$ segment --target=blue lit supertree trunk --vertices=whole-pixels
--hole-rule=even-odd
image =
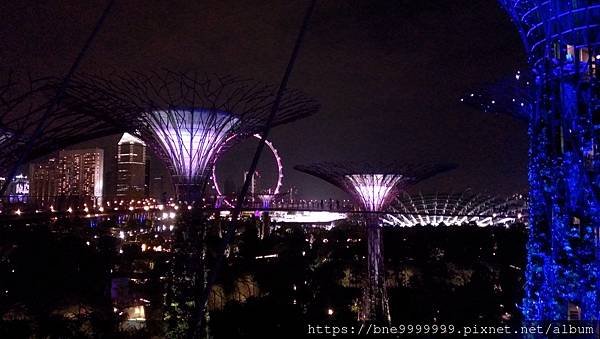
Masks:
[[[534,99],[530,112],[529,130],[530,234],[528,242],[528,262],[523,309],[524,320],[560,320],[569,319],[596,320],[600,318],[600,290],[599,247],[600,212],[598,202],[600,161],[598,140],[600,128],[600,85],[599,80],[600,62],[600,30],[597,26],[600,21],[600,1],[550,0],[501,0],[502,4],[512,16],[523,38],[534,78],[532,89]]]

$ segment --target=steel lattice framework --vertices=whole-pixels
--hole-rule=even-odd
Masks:
[[[597,49],[600,45],[598,37],[600,33],[600,25],[597,19],[600,14],[600,3],[596,0],[498,0],[510,15],[516,25],[529,58],[529,62],[534,67],[546,67],[548,61],[553,62],[547,58],[559,57],[561,53],[560,49],[565,48],[569,45],[576,49],[586,48]]]
[[[33,141],[32,151],[25,160],[31,160],[73,144],[104,136],[120,133],[119,127],[93,117],[77,110],[72,109],[65,103],[49,111],[52,113],[44,120],[43,115],[47,112],[50,99],[56,92],[56,87],[51,84],[55,81],[49,78],[33,79],[15,79],[11,74],[0,86],[0,171],[5,173],[15,164],[19,155],[31,141],[31,137],[36,127],[43,120],[42,134]]]
[[[296,170],[318,177],[336,186],[352,196],[356,203],[361,205],[366,212],[380,212],[385,210],[389,204],[402,189],[441,172],[452,169],[454,165],[410,165],[395,163],[319,163],[305,166],[295,166]],[[379,217],[373,213],[365,214],[368,244],[368,280],[364,295],[363,305],[360,315],[361,320],[368,320],[389,322],[391,321],[385,281],[385,275],[382,245],[382,233]]]
[[[233,135],[242,136],[251,136],[263,126],[274,102],[277,87],[254,81],[227,76],[223,77],[165,71],[146,74],[133,73],[107,79],[88,75],[76,77],[67,92],[66,100],[81,111],[105,120],[130,132],[146,142],[157,155],[164,160],[173,175],[180,197],[192,200],[197,199],[204,188],[218,154],[226,149]],[[272,125],[284,124],[314,114],[320,106],[314,101],[296,90],[286,90]]]
[[[458,226],[466,224],[474,224],[481,227],[490,226],[502,226],[517,222],[526,221],[527,211],[527,201],[520,195],[516,195],[506,198],[501,198],[494,196],[474,193],[470,191],[459,193],[440,193],[425,195],[421,193],[414,195],[404,194],[391,204],[390,210],[395,213],[386,215],[382,219],[384,225],[399,227],[425,226],[429,225],[436,226],[442,225],[451,226]]]
[[[534,77],[530,94],[534,102],[529,112],[529,168],[530,198],[528,256],[523,313],[525,320],[600,319],[600,173],[600,52],[600,0],[499,0],[518,28],[529,59],[530,72]]]

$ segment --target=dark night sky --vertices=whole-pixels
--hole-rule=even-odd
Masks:
[[[455,162],[460,165],[458,169],[423,183],[414,189],[426,192],[472,189],[477,191],[507,194],[526,191],[526,125],[508,116],[487,115],[460,103],[458,99],[465,89],[512,74],[525,60],[516,30],[495,0],[436,0],[422,1],[400,0],[320,0],[318,4],[290,83],[320,101],[322,108],[318,115],[275,129],[271,137],[283,158],[287,183],[297,185],[306,197],[342,196],[338,190],[323,182],[292,170],[292,165],[320,161],[394,160]],[[82,71],[170,69],[237,75],[278,83],[286,65],[307,1],[265,1],[118,1],[95,44],[82,65]],[[104,1],[61,0],[44,2],[4,1],[0,4],[0,68],[24,70],[41,75],[63,75],[73,61],[104,5]]]

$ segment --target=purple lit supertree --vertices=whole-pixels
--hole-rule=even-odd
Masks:
[[[147,74],[136,73],[110,79],[91,76],[76,77],[67,91],[67,101],[74,106],[80,105],[80,110],[112,122],[145,141],[158,156],[164,160],[171,172],[180,198],[188,200],[198,200],[203,192],[214,163],[220,153],[230,145],[232,136],[251,136],[263,126],[275,99],[276,87],[249,80],[241,79],[164,71]],[[294,90],[287,90],[280,103],[273,125],[283,124],[315,113],[319,106],[315,101]]]
[[[257,196],[261,202],[261,206],[263,210],[262,215],[262,220],[259,237],[263,239],[269,235],[270,229],[270,222],[269,209],[270,211],[272,201],[281,196],[281,194],[277,194],[273,193],[266,191],[268,192],[259,193]]]
[[[271,203],[275,198],[279,196],[279,194],[270,193],[268,192],[264,192],[266,193],[261,193],[257,194],[257,196],[261,202],[261,207],[266,210],[270,209]]]
[[[454,168],[454,165],[411,165],[392,163],[319,163],[303,166],[295,166],[296,170],[318,177],[336,186],[352,196],[355,202],[363,208],[367,234],[368,246],[368,279],[363,297],[363,306],[358,317],[363,321],[376,321],[389,323],[391,321],[385,281],[385,276],[382,243],[382,231],[379,213],[385,211],[391,201],[406,187],[421,181],[434,175]]]

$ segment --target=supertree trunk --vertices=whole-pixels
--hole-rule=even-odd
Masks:
[[[367,282],[363,298],[363,307],[361,316],[361,320],[383,323],[391,323],[385,280],[385,272],[383,252],[382,229],[378,223],[378,218],[374,216],[367,216],[367,223],[368,261],[368,273]]]
[[[525,321],[554,320],[597,320],[600,316],[600,98],[600,25],[600,2],[596,0],[585,1],[565,0],[499,0],[511,16],[521,35],[527,54],[533,80],[528,85],[533,94],[532,108],[525,112],[529,113],[530,159],[529,166],[530,200],[528,252],[522,313]]]
[[[559,76],[554,75],[539,79],[538,87],[540,102],[530,121],[530,165],[529,169],[530,193],[530,226],[531,232],[528,243],[528,261],[523,312],[527,320],[551,319],[596,320],[600,312],[598,288],[600,273],[598,269],[599,210],[598,205],[598,161],[590,102],[597,102],[597,93],[589,89],[598,89],[598,80],[591,77]]]
[[[359,314],[360,321],[369,321],[389,324],[391,320],[385,284],[385,272],[383,259],[381,222],[377,213],[384,212],[391,202],[397,195],[399,190],[439,173],[455,168],[453,164],[445,164],[429,165],[425,164],[411,165],[392,162],[372,164],[366,163],[320,163],[304,166],[296,166],[295,169],[323,179],[344,190],[353,197],[356,204],[361,206],[365,212],[368,248],[368,270],[362,308]]]

